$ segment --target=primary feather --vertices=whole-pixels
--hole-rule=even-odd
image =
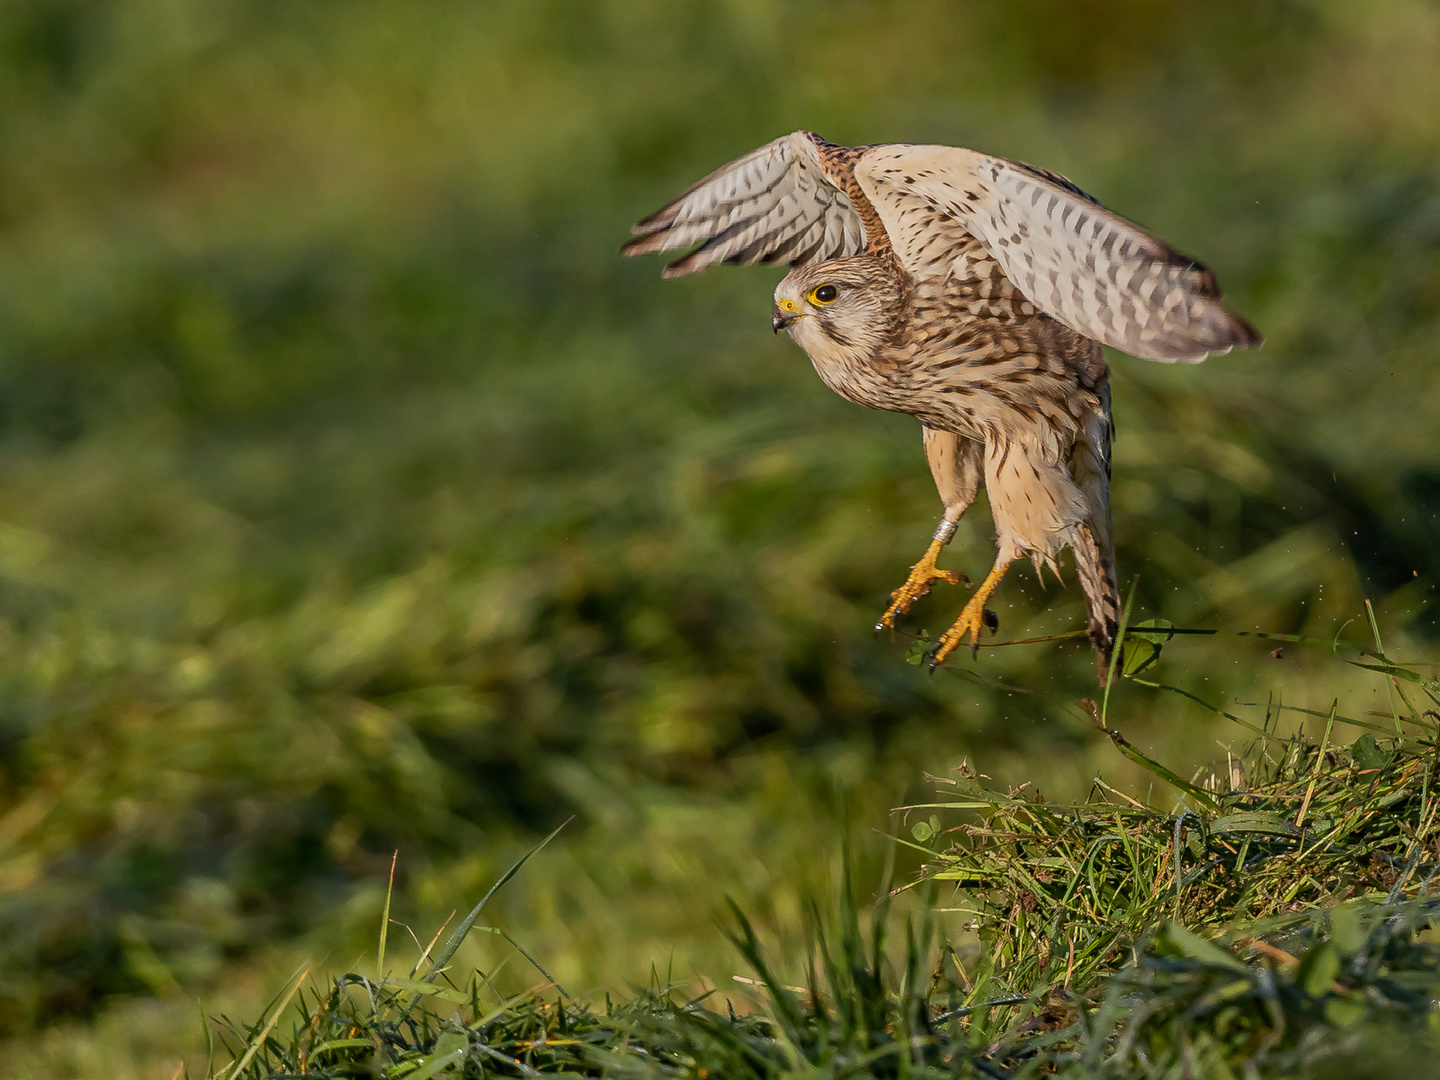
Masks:
[[[665,267],[665,277],[684,276],[717,263],[785,262],[794,264],[860,253],[866,245],[861,219],[844,190],[836,188],[825,172],[815,144],[801,131],[773,141],[705,177],[668,205],[636,224],[631,231],[637,236],[621,249],[627,255],[676,250],[700,243],[699,249]]]

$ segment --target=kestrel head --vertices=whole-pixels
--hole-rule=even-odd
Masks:
[[[780,282],[776,289],[772,326],[776,333],[784,329],[814,359],[844,354],[857,359],[870,354],[891,333],[898,306],[898,289],[894,272],[884,272],[873,256],[857,256],[797,267]]]

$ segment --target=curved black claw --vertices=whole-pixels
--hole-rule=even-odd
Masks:
[[[998,615],[990,609],[982,607],[981,618],[984,627],[990,631],[993,636],[998,630]],[[978,658],[978,653],[980,641],[980,636],[977,632],[973,637],[971,651],[973,659]]]
[[[924,657],[928,662],[926,665],[928,674],[932,677],[939,663],[937,655],[939,651],[941,643],[937,640],[930,648],[925,651]]]

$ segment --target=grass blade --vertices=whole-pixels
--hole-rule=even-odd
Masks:
[[[425,974],[419,978],[421,982],[430,982],[444,969],[464,941],[484,907],[495,893],[513,878],[530,858],[544,848],[573,820],[573,815],[560,825],[523,855],[498,879],[455,929],[431,962]]]

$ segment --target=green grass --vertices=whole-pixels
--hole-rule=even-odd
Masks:
[[[1352,647],[1351,666],[1382,672],[1396,707],[1391,736],[1377,720],[1341,715],[1337,705],[1322,717],[1300,709],[1322,736],[1277,735],[1290,708],[1272,700],[1251,720],[1228,713],[1230,720],[1256,733],[1250,746],[1187,779],[1144,754],[1119,731],[1104,726],[1100,706],[1082,703],[1123,754],[1152,772],[1180,802],[1178,809],[1160,809],[1140,802],[1097,778],[1083,803],[1047,802],[1025,788],[998,792],[967,766],[941,783],[941,800],[907,809],[919,816],[911,832],[926,854],[927,878],[980,894],[984,907],[955,909],[1005,931],[992,943],[1013,973],[1017,964],[1037,965],[1023,977],[1032,983],[1053,980],[1060,964],[1067,984],[1086,985],[1096,971],[1110,971],[1141,936],[1167,917],[1196,930],[1245,927],[1276,931],[1318,907],[1353,898],[1395,901],[1413,882],[1427,884],[1440,868],[1426,845],[1436,824],[1435,755],[1440,682],[1392,662],[1382,654]],[[1135,678],[1148,671],[1174,630],[1133,629],[1126,666]],[[1422,693],[1429,710],[1421,713],[1398,686],[1403,683]],[[947,824],[958,811],[980,812],[980,823]]]
[[[1430,887],[1440,873],[1437,778],[1440,683],[1377,652],[1358,649],[1353,664],[1422,695],[1428,709],[1394,714],[1407,733],[1336,740],[1336,727],[1376,725],[1330,711],[1318,737],[1273,734],[1283,709],[1268,706],[1250,747],[1188,780],[1130,746],[1127,753],[1164,781],[1170,808],[1140,803],[1097,778],[1086,801],[1054,804],[1029,786],[998,792],[970,767],[941,782],[942,799],[905,809],[927,858],[919,879],[862,904],[847,865],[837,896],[808,908],[806,947],[796,955],[773,958],[742,911],[732,905],[727,936],[754,975],[736,986],[692,994],[660,977],[621,999],[570,996],[518,945],[507,959],[530,965],[548,986],[512,997],[496,993],[492,970],[466,974],[448,965],[488,901],[539,847],[504,875],[437,950],[434,941],[405,976],[386,972],[384,931],[372,975],[352,973],[326,983],[300,976],[255,1024],[222,1023],[217,1080],[282,1077],[578,1074],[625,1077],[934,1076],[1381,1076],[1419,1067],[1440,1049],[1433,1003],[1440,994],[1440,902]],[[1172,635],[1140,628],[1129,641],[1132,670],[1145,670],[1159,657],[1142,643]],[[914,900],[907,920],[891,911],[896,897]]]
[[[1057,987],[1042,993],[992,995],[1004,979],[971,983],[925,965],[925,926],[913,933],[899,957],[886,954],[883,911],[864,935],[852,895],[837,913],[839,941],[818,935],[807,987],[793,989],[776,980],[743,916],[735,942],[764,988],[758,1010],[741,1012],[684,996],[658,982],[621,1002],[587,1003],[552,994],[495,1000],[479,976],[460,989],[346,975],[325,991],[300,992],[272,1006],[286,1014],[281,1023],[228,1027],[217,1077],[499,1075],[571,1074],[634,1077],[914,1076],[918,1077],[1097,1076],[1237,1075],[1382,1076],[1423,1067],[1437,1049],[1431,1002],[1440,977],[1440,945],[1426,936],[1440,920],[1433,900],[1343,905],[1311,923],[1282,960],[1247,961],[1175,923],[1164,923],[1137,945],[1134,961],[1094,983],[1088,994]]]

